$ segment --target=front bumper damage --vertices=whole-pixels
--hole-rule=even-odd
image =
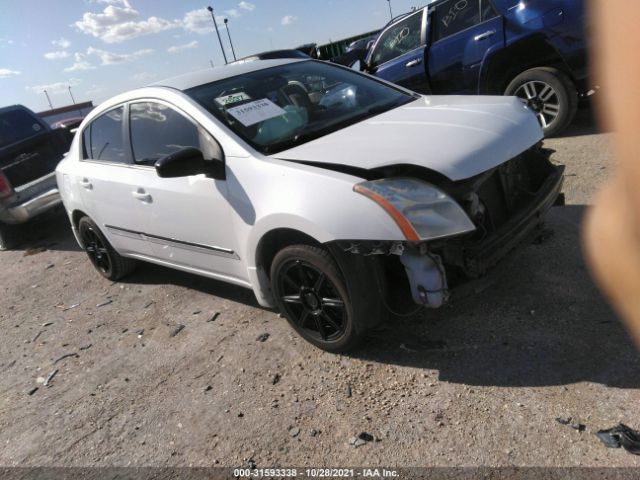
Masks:
[[[473,198],[477,214],[474,219],[472,207],[467,206],[468,213],[478,227],[476,232],[429,242],[388,242],[344,241],[336,242],[343,251],[366,256],[372,255],[385,256],[387,265],[395,259],[403,268],[413,302],[431,308],[438,308],[445,305],[451,294],[484,276],[521,245],[531,243],[539,234],[546,212],[554,205],[563,203],[562,191],[564,166],[553,165],[548,160],[549,152],[531,151],[522,155],[505,165],[476,179],[456,184],[458,199],[462,205],[466,199]],[[387,280],[391,288],[397,282]],[[484,208],[476,209],[479,202]]]

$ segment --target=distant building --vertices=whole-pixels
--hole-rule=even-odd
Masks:
[[[61,120],[69,119],[78,117],[83,118],[94,108],[93,101],[88,101],[49,110],[38,112],[38,115],[51,125]]]

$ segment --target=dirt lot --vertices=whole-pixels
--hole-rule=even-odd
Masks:
[[[146,264],[124,283],[112,283],[99,277],[76,245],[63,215],[53,215],[32,226],[28,243],[18,251],[0,252],[0,445],[0,466],[178,465],[273,466],[514,466],[640,466],[640,457],[605,448],[592,433],[622,422],[640,429],[640,356],[590,279],[581,251],[580,230],[585,208],[613,166],[607,134],[597,134],[586,111],[566,136],[546,143],[558,151],[554,159],[567,165],[567,206],[554,208],[547,220],[553,232],[543,243],[526,248],[485,293],[409,319],[395,319],[351,357],[326,354],[301,341],[275,312],[258,307],[251,291]],[[356,449],[348,440],[363,431],[377,438]],[[558,422],[557,416],[585,426],[584,432]],[[57,370],[48,387],[42,381]],[[270,334],[265,342],[255,340],[262,333]]]

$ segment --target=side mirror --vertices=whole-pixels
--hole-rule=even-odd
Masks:
[[[163,157],[156,161],[155,166],[156,171],[159,177],[164,178],[173,178],[204,174],[208,177],[222,180],[226,179],[224,159],[205,159],[202,153],[199,149],[192,147],[186,147]]]

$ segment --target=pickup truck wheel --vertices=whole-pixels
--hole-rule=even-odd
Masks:
[[[279,309],[296,332],[306,340],[321,349],[331,352],[343,352],[354,348],[361,339],[355,324],[359,321],[358,312],[353,312],[353,306],[346,285],[334,260],[327,251],[317,247],[306,245],[297,245],[284,248],[274,258],[271,268],[271,285]]]
[[[0,251],[8,250],[18,244],[18,227],[13,225],[1,224],[0,222]]]
[[[505,95],[516,95],[525,101],[529,107],[536,115],[546,137],[551,137],[558,134],[571,123],[577,110],[578,102],[578,96],[576,88],[570,78],[560,70],[548,67],[541,67],[528,70],[515,77],[506,88]]]
[[[101,275],[110,280],[116,281],[124,277],[133,271],[136,265],[136,261],[128,258],[123,257],[116,252],[94,222],[88,217],[84,217],[79,221],[78,228],[79,234],[83,247],[91,262]]]

